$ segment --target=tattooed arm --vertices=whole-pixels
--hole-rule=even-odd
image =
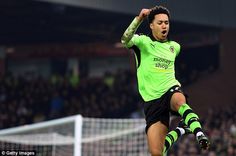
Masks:
[[[135,33],[139,26],[142,22],[144,18],[145,18],[149,15],[150,11],[150,9],[142,9],[138,17],[137,15],[133,20],[129,26],[125,31],[122,37],[121,38],[121,42],[126,48],[128,44],[131,39]]]

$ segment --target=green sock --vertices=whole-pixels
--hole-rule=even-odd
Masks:
[[[178,112],[182,117],[183,118],[186,125],[188,125],[192,132],[193,132],[196,136],[197,132],[202,131],[202,129],[201,124],[200,124],[198,115],[194,113],[192,109],[190,108],[188,104],[184,104],[179,108]]]
[[[177,127],[177,129],[170,131],[166,136],[165,141],[165,145],[163,154],[165,154],[170,148],[178,139],[181,135],[181,133],[179,129]]]

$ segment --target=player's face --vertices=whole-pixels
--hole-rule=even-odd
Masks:
[[[150,22],[150,27],[152,31],[153,36],[158,40],[162,41],[166,40],[169,32],[169,19],[167,15],[165,14],[157,14],[152,22],[151,24]]]

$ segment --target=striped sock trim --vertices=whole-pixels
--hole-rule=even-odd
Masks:
[[[164,153],[165,153],[169,150],[170,146],[170,144],[166,139],[165,144],[165,148]]]
[[[174,141],[174,137],[172,135],[168,134],[167,133],[167,137],[169,137],[171,141],[171,145]]]
[[[168,151],[169,149],[179,137],[180,135],[181,137],[181,133],[179,129],[177,129],[170,131],[166,136],[165,140],[165,144],[164,153]]]
[[[177,127],[174,131],[177,133],[178,137],[178,139],[181,135],[181,131],[179,127]],[[182,127],[182,129],[183,129],[183,128]]]
[[[190,109],[191,111],[191,108],[187,105],[189,104],[184,104],[182,105],[181,105],[178,111],[179,114],[183,117],[185,111]]]
[[[199,119],[195,117],[191,117],[193,118],[190,118],[187,124],[188,125],[190,126],[193,122],[199,122]]]
[[[183,104],[178,111],[181,115],[183,118],[186,125],[188,125],[188,126],[195,135],[200,131],[202,131],[201,124],[200,124],[198,115],[194,113],[194,111],[190,108],[188,104]]]
[[[187,115],[191,114],[189,113],[194,113],[192,109],[186,109],[188,110],[184,111],[184,113],[182,117],[185,119],[186,119]]]
[[[183,117],[185,124],[189,126],[190,128],[190,122],[195,122],[195,121],[199,122],[198,119],[198,115],[193,112],[189,113],[184,117],[186,118]],[[192,120],[194,121],[191,121]]]

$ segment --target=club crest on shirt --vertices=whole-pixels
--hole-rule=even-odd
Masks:
[[[174,53],[174,46],[170,46],[169,50],[170,48],[170,52]]]

